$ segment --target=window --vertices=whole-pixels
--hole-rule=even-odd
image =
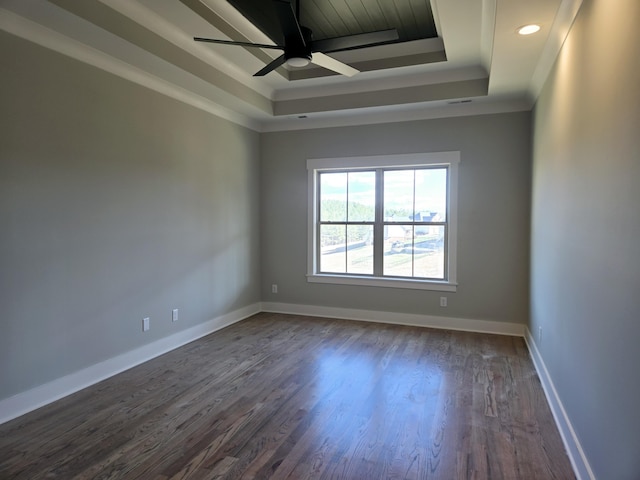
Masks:
[[[312,159],[307,162],[309,174],[309,241],[308,280],[312,282],[351,284],[451,291],[456,290],[456,263],[457,169],[460,152],[443,152],[438,153],[334,159]]]

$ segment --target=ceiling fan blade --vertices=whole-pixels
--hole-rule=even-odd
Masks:
[[[317,52],[312,55],[312,63],[321,67],[331,70],[335,72],[346,76],[351,77],[360,72],[354,68],[331,57],[320,52]]]
[[[261,69],[261,70],[254,74],[254,76],[264,76],[278,67],[282,65],[286,62],[286,58],[284,54],[274,60]]]
[[[398,40],[399,37],[396,29],[384,30],[360,34],[351,35],[320,40],[313,41],[312,46],[312,52],[318,52],[327,53],[366,47],[371,45]]]
[[[273,0],[276,8],[276,12],[280,23],[285,40],[285,44],[289,47],[290,46],[301,45],[302,47],[306,47],[306,43],[295,13],[292,4],[286,0]]]
[[[229,45],[234,45],[248,47],[252,47],[269,49],[273,49],[284,50],[284,47],[278,46],[279,45],[259,44],[255,43],[234,41],[213,39],[200,37],[194,37],[194,40],[200,42]]]

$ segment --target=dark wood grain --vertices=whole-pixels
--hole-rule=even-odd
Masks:
[[[0,478],[31,479],[49,478],[268,479],[575,479],[523,338],[275,314],[259,314],[17,419],[0,426]]]

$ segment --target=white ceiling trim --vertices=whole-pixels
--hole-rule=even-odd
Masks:
[[[557,12],[548,37],[541,55],[533,74],[530,82],[529,91],[535,101],[537,100],[565,41],[575,20],[583,0],[563,0]]]
[[[491,66],[493,54],[495,25],[496,21],[496,11],[497,9],[496,0],[484,0],[482,4],[481,38],[480,39],[481,45],[480,49],[481,55],[481,61],[484,68],[489,72],[491,71]]]
[[[109,32],[101,32],[102,43],[91,42],[92,46],[82,42],[83,37],[65,29],[69,26],[87,28],[81,19],[66,13],[58,18],[55,11],[37,10],[34,18],[21,2],[15,0],[16,12],[0,7],[0,29],[108,72],[229,121],[260,132],[385,123],[526,110],[530,110],[554,64],[583,0],[561,0],[548,35],[527,86],[512,94],[497,92],[486,97],[475,97],[472,102],[454,105],[446,100],[374,107],[370,106],[339,111],[311,113],[304,120],[293,114],[276,118],[272,114],[256,109],[222,89],[142,51],[138,52],[118,37],[104,37]],[[450,28],[455,13],[465,12],[461,24],[454,23],[454,30],[450,32],[451,56],[450,61],[424,66],[404,67],[401,74],[395,69],[370,75],[364,71],[356,81],[345,82],[340,78],[327,77],[316,81],[301,81],[295,85],[278,78],[272,82],[255,80],[244,70],[205,46],[196,44],[189,35],[153,9],[151,0],[98,0],[103,4],[162,37],[221,72],[236,79],[246,87],[276,101],[286,101],[335,95],[379,91],[382,96],[385,89],[411,87],[487,77],[491,73],[496,39],[495,35],[498,0],[483,0],[479,11],[482,15],[481,26],[476,24],[472,35],[459,40],[455,33],[464,32],[470,18],[478,18],[462,7],[469,6],[468,0],[431,0],[440,35],[440,26]],[[225,12],[231,7],[225,0],[199,0],[231,26]],[[257,32],[243,31],[244,35],[255,41],[262,40]],[[256,29],[242,17],[240,25]],[[105,49],[106,42],[113,43],[114,49]],[[441,14],[445,14],[447,21],[442,23]],[[127,54],[117,51],[126,47]],[[475,38],[475,47],[468,43]],[[277,89],[285,83],[287,88]],[[473,1],[474,8],[480,7]]]
[[[226,0],[198,0],[219,17],[241,34],[252,42],[258,43],[276,45],[273,41],[257,27],[250,22]],[[274,55],[274,57],[279,55]]]
[[[140,25],[155,33],[184,51],[188,52],[201,60],[235,79],[241,83],[268,98],[273,97],[273,89],[267,85],[257,80],[243,69],[232,63],[228,62],[225,58],[203,44],[194,41],[192,35],[179,29],[152,10],[133,0],[98,0],[102,3]]]
[[[442,118],[515,112],[531,110],[532,104],[526,99],[520,97],[516,98],[504,98],[500,99],[483,97],[467,103],[446,100],[426,103],[404,105],[401,109],[397,106],[374,107],[362,109],[346,110],[338,112],[317,113],[299,116],[295,115],[271,120],[262,124],[260,132],[270,132],[353,126],[425,120]]]
[[[102,52],[5,9],[0,7],[0,29],[21,38],[98,68],[177,100],[232,122],[257,131],[260,127],[260,122],[222,106],[188,90],[126,63]]]
[[[487,72],[481,66],[471,66],[458,68],[438,70],[405,75],[394,79],[390,81],[386,78],[365,78],[353,83],[345,82],[327,86],[321,90],[316,87],[302,87],[276,91],[274,98],[275,102],[282,101],[308,99],[338,95],[355,94],[378,91],[383,95],[385,90],[433,85],[445,83],[487,78]]]

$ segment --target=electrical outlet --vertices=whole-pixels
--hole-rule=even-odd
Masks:
[[[174,322],[178,320],[178,309],[173,309],[172,312],[172,321]]]
[[[445,296],[441,297],[440,298],[440,307],[447,307],[447,297],[443,297]]]
[[[271,288],[271,292],[274,294],[277,294],[278,292],[278,285],[276,284],[272,284]]]
[[[150,319],[149,317],[145,317],[144,319],[143,317],[143,332],[145,332],[149,330],[150,328]]]

